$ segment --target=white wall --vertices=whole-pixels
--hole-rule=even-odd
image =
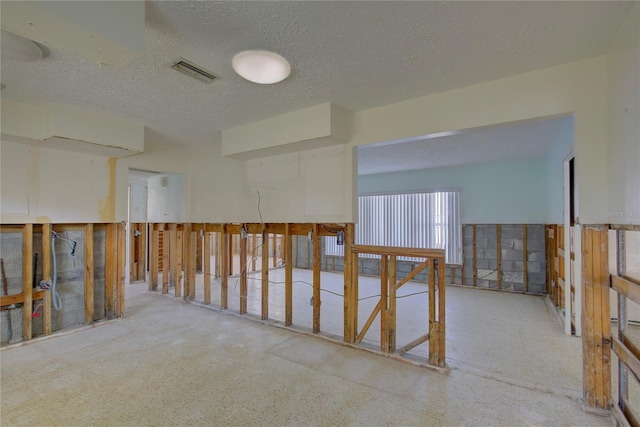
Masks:
[[[579,202],[580,218],[583,223],[604,223],[606,219],[604,213],[607,202],[607,140],[607,75],[606,58],[602,56],[511,77],[354,113],[351,128],[351,146],[418,136],[445,131],[457,130],[549,116],[575,114],[576,157],[580,160],[577,170],[577,180],[580,193]]]
[[[546,223],[547,214],[546,177],[546,159],[538,159],[526,161],[489,163],[484,164],[410,171],[360,176],[358,182],[359,194],[382,192],[432,190],[451,188],[460,188],[460,213],[462,223],[481,224],[537,224]]]
[[[154,172],[179,174],[185,177],[189,170],[187,155],[187,149],[176,149],[156,141],[154,138],[145,137],[145,153],[140,154],[117,160],[114,177],[115,187],[114,197],[115,201],[115,205],[112,212],[113,216],[111,221],[127,221],[129,168]],[[182,189],[183,198],[181,207],[184,220],[188,220],[188,212],[187,208],[190,197],[188,178],[183,178]]]
[[[344,146],[330,147],[245,161],[222,157],[220,144],[216,143],[207,147],[189,152],[191,197],[189,216],[193,222],[259,222],[261,213],[263,222],[310,222],[314,221],[335,222],[344,222],[345,169]],[[260,213],[257,209],[260,202]]]
[[[564,210],[564,159],[572,149],[574,141],[573,119],[568,117],[559,134],[553,144],[546,158],[547,168],[546,182],[547,202],[547,218],[545,222],[551,224],[562,224],[564,220],[563,214]]]
[[[130,184],[130,221],[133,223],[147,222],[147,183],[146,182],[135,182]]]
[[[147,188],[147,218],[148,222],[160,223],[167,222],[183,222],[185,217],[183,198],[183,176],[178,174],[168,174],[148,177]]]
[[[1,141],[2,168],[0,172],[2,184],[2,223],[28,223],[33,222],[42,223],[99,222],[106,221],[110,204],[111,181],[110,176],[115,164],[105,157],[44,148],[25,144]]]
[[[628,224],[640,224],[640,53],[640,4],[635,2],[610,49],[607,57],[609,94],[609,120],[608,147],[609,151],[608,178],[608,202],[605,208],[607,223]]]

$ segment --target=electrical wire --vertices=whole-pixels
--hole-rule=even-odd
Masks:
[[[345,227],[341,227],[340,229],[335,230],[327,228],[324,224],[320,224],[321,227],[326,231],[330,233],[336,234],[337,233],[345,230]]]
[[[264,229],[264,224],[262,215],[260,207],[261,203],[261,197],[260,193],[258,189],[256,189],[256,190],[258,197],[258,201],[257,208],[260,219],[260,222],[263,226],[263,231]]]

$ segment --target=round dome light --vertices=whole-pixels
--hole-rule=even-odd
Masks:
[[[282,81],[290,75],[291,69],[289,62],[279,54],[273,52],[262,50],[250,50],[243,51],[235,55],[232,60],[232,69],[242,77],[252,82],[260,84],[274,84]]]
[[[1,43],[2,59],[6,59],[24,62],[38,60],[43,57],[43,52],[39,45],[33,41],[5,30],[1,30]]]

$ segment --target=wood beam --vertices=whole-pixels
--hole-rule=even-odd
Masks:
[[[287,261],[285,267],[285,326],[292,326],[293,290],[293,274],[292,255],[293,249],[291,229],[291,224],[285,224],[284,234],[285,256]]]
[[[266,230],[264,230],[262,235],[263,237],[261,250],[262,290],[262,299],[261,316],[262,320],[268,319],[269,315],[269,261],[268,257],[269,249],[268,241],[266,238]],[[253,264],[255,269],[255,259],[256,249],[254,248]],[[257,240],[254,234],[254,247]]]
[[[247,313],[247,299],[248,295],[247,282],[247,270],[248,264],[247,255],[248,237],[241,237],[240,242],[240,307],[240,314],[244,314]]]
[[[396,346],[396,290],[394,285],[397,280],[397,262],[395,256],[390,256],[389,269],[389,278],[388,282],[389,290],[388,326],[389,342],[389,352],[395,352]]]
[[[116,303],[118,275],[117,264],[117,224],[107,224],[105,242],[105,317],[108,319],[112,319],[116,317]]]
[[[184,257],[183,259],[184,253],[184,231],[178,230],[177,235],[175,250],[177,263],[176,264],[176,269],[174,274],[175,297],[182,297],[182,290],[183,282],[182,284]]]
[[[85,262],[84,277],[84,303],[85,323],[92,324],[94,319],[94,252],[93,229],[93,224],[90,223],[85,225],[84,234],[84,258]]]
[[[123,222],[117,225],[117,237],[118,241],[117,250],[117,259],[118,279],[116,285],[116,316],[120,317],[124,316],[125,306],[125,290],[124,290],[126,275],[126,224]]]
[[[191,238],[189,243],[190,247],[190,255],[188,272],[189,276],[188,295],[188,299],[193,301],[196,297],[196,282],[197,260],[199,258],[198,253],[198,247],[201,246],[199,232],[191,230],[190,234]]]
[[[159,258],[159,231],[152,225],[151,237],[150,252],[150,264],[149,291],[157,291],[158,289]]]
[[[321,287],[320,274],[321,264],[320,243],[321,243],[319,231],[320,229],[320,225],[316,223],[313,227],[313,234],[312,238],[313,244],[313,329],[313,333],[320,333],[320,314],[321,298],[320,291]]]
[[[51,252],[52,224],[42,224],[42,280],[46,283],[52,283],[51,270],[52,272],[52,254]],[[50,335],[52,327],[51,318],[51,292],[47,290],[43,302],[43,335]]]
[[[607,230],[584,227],[583,232],[583,255],[582,274],[584,287],[583,302],[582,342],[583,346],[583,397],[586,404],[592,408],[609,409],[612,403],[611,392],[611,368],[610,363],[611,341],[609,305],[608,250]]]
[[[380,337],[380,341],[381,351],[386,352],[390,352],[389,343],[389,332],[388,317],[389,313],[388,309],[389,291],[388,260],[388,255],[381,255],[381,275],[380,286],[381,297],[380,299],[381,305],[380,322],[381,320]]]
[[[162,256],[162,272],[163,276],[162,285],[162,293],[167,294],[169,290],[170,277],[171,271],[170,259],[171,247],[170,240],[171,242],[170,232],[165,229],[162,232],[163,253]]]
[[[224,310],[228,308],[228,289],[229,267],[229,252],[228,248],[230,245],[230,235],[226,231],[226,226],[221,236],[221,248],[222,250],[220,255],[221,259],[221,306]]]
[[[526,293],[528,292],[528,264],[527,241],[527,226],[525,223],[523,226],[523,292]]]
[[[496,227],[497,239],[497,283],[498,290],[502,288],[502,269],[501,262],[502,264],[501,251],[501,225],[497,223]]]
[[[472,245],[473,251],[472,256],[473,256],[472,260],[473,278],[473,286],[476,287],[477,285],[477,260],[476,239],[476,226],[474,223],[472,226]]]
[[[22,292],[24,296],[24,301],[22,311],[22,322],[23,340],[27,341],[32,338],[32,292],[33,286],[32,282],[33,278],[33,224],[25,224],[22,230]]]
[[[211,248],[212,232],[204,232],[203,251],[203,267],[204,275],[203,279],[204,291],[204,304],[208,305],[211,304]]]

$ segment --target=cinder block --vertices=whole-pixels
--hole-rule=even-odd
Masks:
[[[522,260],[524,255],[522,250],[510,250],[506,249],[508,250],[502,250],[501,255],[502,253],[502,258],[503,260],[514,261]]]
[[[540,294],[544,294],[546,290],[546,285],[542,284],[529,284],[528,287],[528,293]]]
[[[505,238],[501,238],[501,249],[508,249],[512,250],[514,247],[514,239]]]
[[[497,271],[492,270],[488,269],[487,270],[483,269],[478,269],[477,275],[484,280],[497,280]]]
[[[546,257],[544,252],[534,251],[536,252],[528,252],[527,256],[528,260],[529,261],[542,262],[546,262]]]
[[[479,269],[488,269],[490,268],[489,261],[488,259],[478,259],[476,262],[476,268]]]
[[[528,266],[527,271],[530,273],[539,273],[544,272],[543,267],[544,267],[541,263],[537,262],[527,262]]]
[[[524,273],[520,272],[519,272],[506,271],[502,273],[502,277],[504,281],[509,282],[518,283],[522,283],[524,282],[523,277]]]
[[[545,244],[544,240],[530,240],[528,239],[527,243],[527,247],[528,251],[533,252],[537,251],[540,252],[544,252],[545,250]]]
[[[503,281],[501,284],[501,288],[504,290],[514,290],[514,283]]]
[[[531,273],[529,274],[528,275],[528,284],[531,285],[545,285],[546,288],[546,273]]]

